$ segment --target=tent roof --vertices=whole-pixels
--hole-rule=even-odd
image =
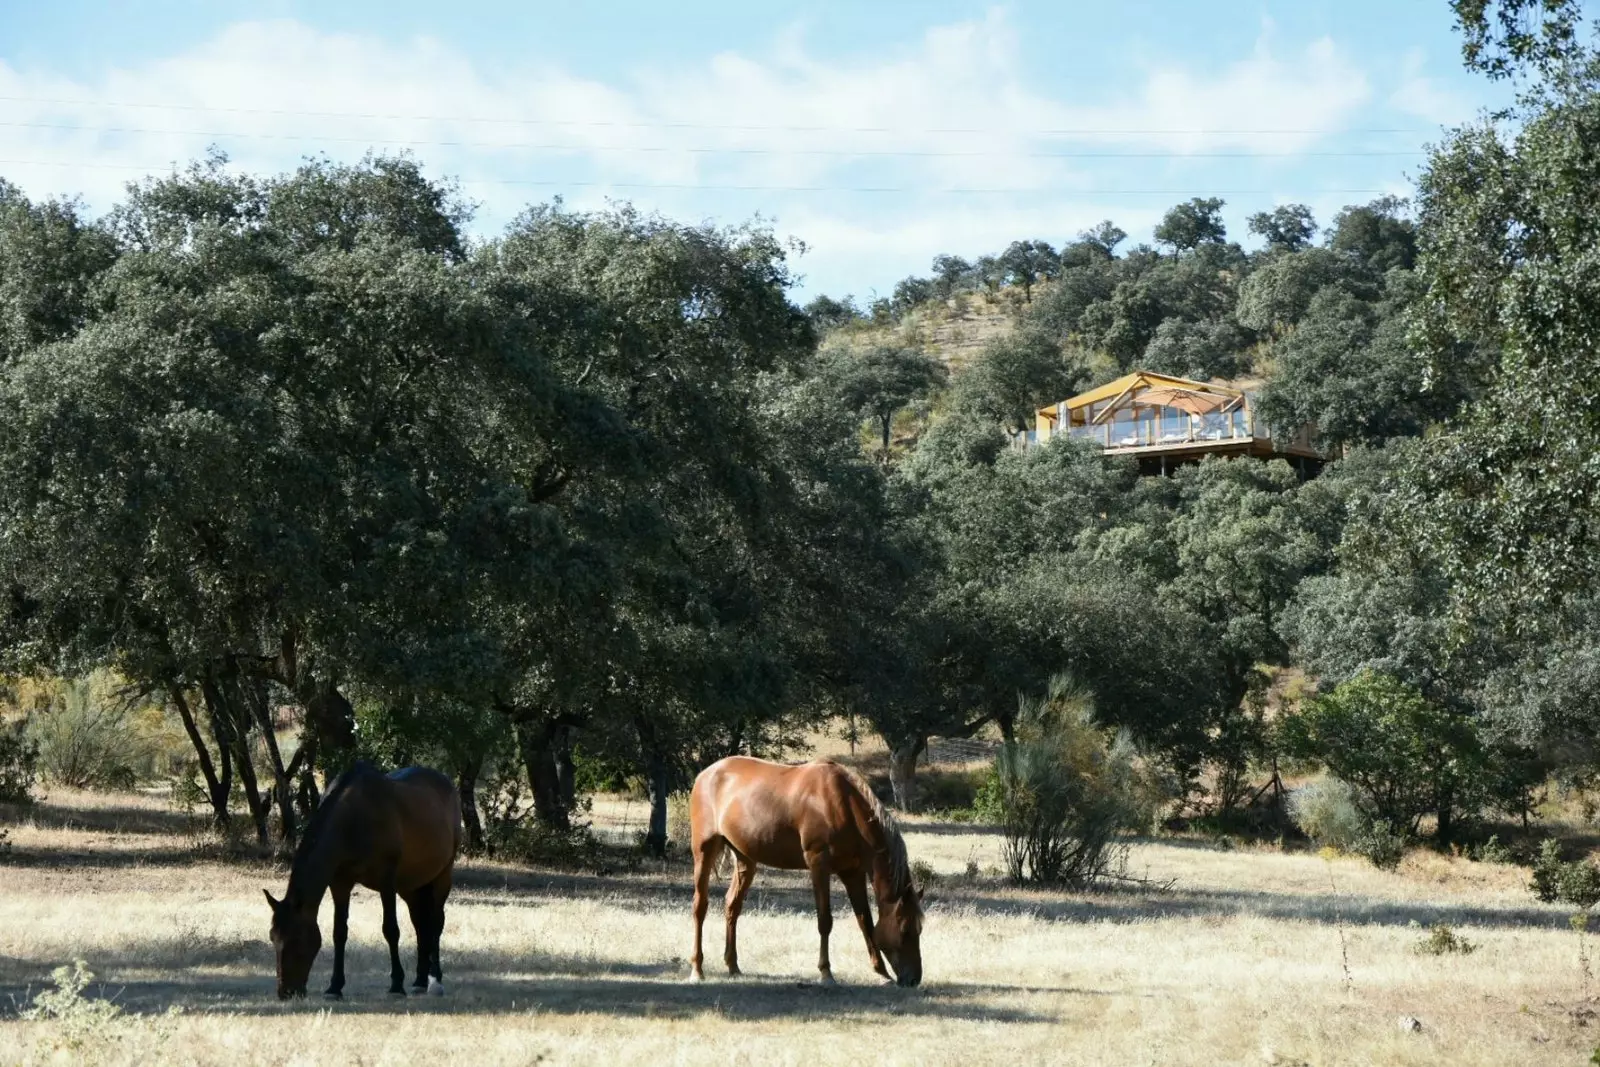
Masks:
[[[1063,402],[1067,409],[1074,410],[1105,400],[1111,400],[1130,392],[1155,389],[1184,391],[1194,393],[1203,393],[1231,399],[1242,395],[1242,391],[1227,386],[1217,385],[1150,372],[1135,371],[1098,387],[1070,398]],[[1055,405],[1041,410],[1041,414],[1053,414]]]

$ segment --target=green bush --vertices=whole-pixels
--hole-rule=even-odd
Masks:
[[[1005,746],[998,757],[990,784],[980,792],[980,803],[997,808],[1003,838],[1002,853],[1011,880],[1090,887],[1122,871],[1128,848],[1123,835],[1148,823],[1131,743],[1094,725],[1089,698],[1057,678],[1045,700],[1023,702],[1017,717],[1015,740]]]
[[[1404,858],[1407,841],[1406,835],[1398,831],[1386,820],[1376,820],[1367,827],[1355,842],[1354,851],[1365,857],[1375,866],[1383,870],[1395,870]]]
[[[1355,851],[1357,842],[1368,829],[1368,821],[1358,807],[1354,790],[1339,778],[1325,777],[1308,783],[1292,791],[1287,798],[1288,811],[1294,824],[1316,844],[1348,852]]]
[[[1417,954],[1439,956],[1451,954],[1468,955],[1476,951],[1479,946],[1453,931],[1446,923],[1436,923],[1419,941],[1415,948]]]
[[[1279,737],[1288,758],[1315,761],[1352,786],[1356,802],[1369,820],[1388,822],[1395,833],[1415,835],[1421,816],[1447,803],[1459,808],[1482,786],[1486,764],[1485,752],[1472,725],[1424,697],[1416,688],[1387,675],[1365,671],[1326,694],[1310,698],[1282,720]]]
[[[137,767],[150,765],[151,744],[139,728],[138,709],[118,693],[116,679],[107,672],[96,672],[87,678],[63,681],[47,705],[30,713],[25,736],[37,746],[39,771],[47,781],[80,788],[130,788],[137,782]]]
[[[1561,858],[1559,842],[1552,838],[1542,842],[1538,856],[1533,866],[1530,888],[1541,901],[1568,903],[1586,909],[1600,902],[1600,868],[1586,861],[1563,862]]]
[[[15,730],[0,725],[0,803],[27,805],[34,803],[32,791],[37,779],[38,749],[36,744]]]

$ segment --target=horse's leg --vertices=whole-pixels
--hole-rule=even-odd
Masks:
[[[873,936],[873,922],[867,890],[865,872],[860,869],[841,875],[850,901],[866,943],[873,969],[878,974],[886,979],[893,980],[886,968]]]
[[[333,929],[334,949],[333,971],[330,983],[324,995],[333,998],[341,998],[345,980],[344,960],[346,943],[348,935],[348,923],[350,896],[352,887],[348,885],[334,885],[329,887],[334,907]]]
[[[709,907],[709,883],[725,844],[722,838],[713,836],[710,840],[694,844],[694,885],[693,908],[694,931],[690,981],[703,980],[703,953],[702,949],[703,923]]]
[[[384,889],[380,890],[383,914],[382,931],[389,948],[391,964],[391,986],[389,991],[391,995],[405,996],[404,973],[399,954],[399,927],[396,914],[397,908],[396,903],[397,895],[393,888],[391,879]]]
[[[807,854],[808,868],[810,872],[817,911],[820,942],[818,965],[822,985],[834,985],[829,956],[829,940],[833,923],[831,911],[830,886],[831,871],[826,854]]]
[[[423,990],[427,987],[430,961],[429,954],[432,940],[433,908],[431,886],[423,886],[405,898],[416,938],[417,962],[412,988],[416,990]]]
[[[432,884],[431,899],[434,905],[433,920],[431,927],[430,958],[431,968],[429,972],[432,980],[428,984],[428,990],[431,995],[442,996],[444,992],[440,951],[440,945],[444,923],[444,905],[452,886],[452,871],[448,870]]]
[[[743,902],[750,888],[757,869],[755,862],[735,851],[735,871],[726,894],[725,964],[730,975],[741,975],[737,959],[737,920],[742,911]]]

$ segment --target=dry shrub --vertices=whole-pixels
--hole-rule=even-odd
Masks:
[[[1062,884],[1087,889],[1124,871],[1128,846],[1124,836],[1149,822],[1133,748],[1127,738],[1099,728],[1093,721],[1091,699],[1064,679],[1055,679],[1045,699],[1022,702],[1016,721],[1015,740],[1007,744],[997,759],[992,787],[985,791],[985,802],[997,809],[1003,837],[1002,853],[1010,876],[1014,881]]]

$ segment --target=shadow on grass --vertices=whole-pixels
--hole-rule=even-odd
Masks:
[[[106,802],[92,807],[78,807],[55,804],[46,798],[28,806],[0,804],[0,825],[34,824],[45,830],[70,830],[137,835],[184,835],[203,822],[176,811],[168,811],[115,803],[108,796]]]
[[[732,1020],[868,1017],[930,1017],[1001,1022],[1056,1022],[1056,1016],[1013,1005],[997,1006],[989,999],[997,995],[1107,996],[1106,992],[1069,988],[1013,988],[981,984],[935,983],[909,990],[846,974],[837,986],[826,987],[791,976],[712,977],[700,984],[683,981],[687,967],[680,960],[625,964],[534,953],[512,956],[491,952],[444,953],[446,997],[387,995],[387,959],[380,947],[350,947],[345,999],[332,1002],[315,993],[303,1000],[280,1002],[275,998],[271,952],[264,947],[240,959],[174,969],[169,977],[145,977],[164,968],[160,943],[97,954],[88,962],[99,977],[87,995],[115,1002],[131,1013],[158,1014],[176,1005],[187,1011],[269,1016],[330,1010],[336,1014],[398,1014],[427,1011],[449,1014],[506,1014],[513,1013],[604,1014],[619,1017],[689,1018],[713,1014]],[[14,1015],[47,981],[50,967],[9,959],[0,961],[0,1017]],[[321,959],[313,974],[313,990],[327,981],[327,959]]]
[[[930,920],[936,930],[940,912],[1029,917],[1067,922],[1134,922],[1166,919],[1252,917],[1331,924],[1387,926],[1431,925],[1438,922],[1485,928],[1568,929],[1570,910],[1540,906],[1496,907],[1446,901],[1401,901],[1359,894],[1285,893],[1244,889],[1177,888],[1161,891],[1118,889],[1095,893],[1051,893],[1040,891],[1008,891],[992,881],[935,884],[928,892]],[[612,879],[592,875],[470,867],[458,871],[456,884],[473,893],[474,903],[491,906],[536,906],[541,896],[569,899],[575,896],[609,898],[630,907],[681,909],[687,919],[691,893],[689,881],[647,877]],[[799,872],[759,870],[745,910],[812,916],[815,910],[809,882]],[[840,886],[834,885],[834,917],[849,914]]]

